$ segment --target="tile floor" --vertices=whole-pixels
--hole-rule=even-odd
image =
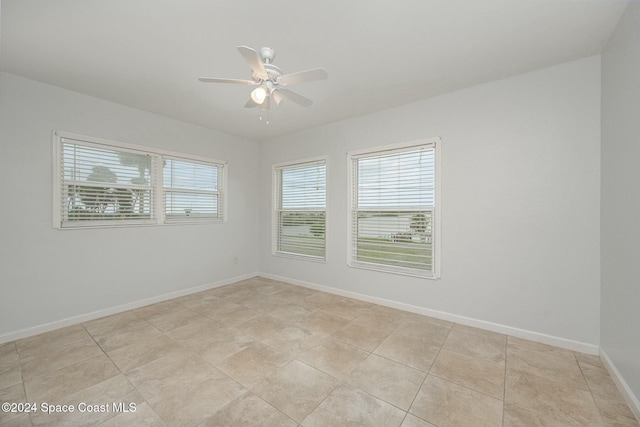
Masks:
[[[0,402],[35,403],[37,411],[26,414],[0,412],[0,426],[46,425],[165,426],[379,426],[423,427],[428,426],[639,426],[598,357],[582,354],[270,280],[257,278],[17,341],[0,345]],[[55,412],[56,405],[74,405],[75,412]],[[121,410],[135,406],[135,413]],[[55,410],[49,415],[42,409]]]

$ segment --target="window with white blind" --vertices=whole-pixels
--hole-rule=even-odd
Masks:
[[[319,260],[325,260],[326,237],[326,158],[321,158],[274,166],[274,227],[273,250],[275,254]]]
[[[166,221],[185,221],[199,219],[221,219],[221,194],[219,190],[221,177],[220,165],[203,163],[182,159],[165,157],[163,170],[164,190],[164,212]]]
[[[225,163],[153,150],[148,148],[88,137],[56,132],[54,140],[54,228],[67,228],[162,224],[173,222],[193,222],[205,220],[223,220],[223,184]]]
[[[439,226],[437,138],[429,141],[391,146],[349,153],[350,171],[350,211],[349,262],[351,266],[419,276],[436,278],[438,274],[438,252]]]

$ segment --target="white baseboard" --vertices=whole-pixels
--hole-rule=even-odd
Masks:
[[[56,321],[23,329],[7,333],[0,335],[0,344],[36,335],[69,326],[134,309],[157,303],[206,290],[224,286],[243,280],[249,279],[258,275],[257,273],[251,273],[222,280],[177,291],[117,306],[99,310],[93,312],[71,317]]]
[[[290,283],[304,287],[337,295],[356,299],[406,311],[449,321],[486,330],[542,343],[571,350],[594,355],[599,354],[599,346],[591,344],[526,330],[449,313],[376,297],[336,288],[267,273],[259,273],[259,276],[271,279]]]
[[[605,351],[601,347],[600,352],[601,360],[615,383],[638,421],[640,422],[640,401],[630,388],[614,364]]]

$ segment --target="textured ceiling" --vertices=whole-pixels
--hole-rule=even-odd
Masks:
[[[330,0],[319,1],[293,0],[182,0],[2,0],[0,70],[141,109],[251,139],[259,140],[423,99],[431,96],[600,53],[627,4],[621,1],[557,0]],[[286,73],[324,66],[330,78],[289,87],[315,102],[307,109],[285,102],[269,112],[270,125],[259,119],[259,110],[242,108],[250,94],[250,86],[199,83],[196,78],[203,76],[248,79],[252,73],[236,49],[237,45],[269,46],[277,50],[274,63]]]

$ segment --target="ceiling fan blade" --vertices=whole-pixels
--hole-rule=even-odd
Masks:
[[[262,110],[269,110],[270,108],[270,97],[268,96],[264,99],[263,103],[258,105]]]
[[[279,78],[279,82],[286,85],[306,82],[325,79],[328,77],[328,73],[322,68],[318,68],[284,75]]]
[[[254,81],[250,80],[237,79],[217,78],[210,78],[202,77],[198,79],[198,80],[202,82],[223,83],[243,84],[250,85],[254,85],[258,84]]]
[[[288,89],[282,88],[278,88],[277,90],[281,95],[290,100],[301,106],[306,107],[312,105],[313,101],[299,94]]]
[[[274,90],[271,92],[271,96],[276,105],[277,105],[278,107],[284,98],[284,94],[283,96],[279,91],[280,90]]]
[[[238,46],[237,49],[245,59],[255,74],[257,76],[262,79],[267,79],[267,73],[265,69],[261,58],[258,52],[251,48],[246,46]]]
[[[254,99],[249,98],[249,99],[245,105],[244,108],[254,108],[258,106],[259,105],[252,100]]]

